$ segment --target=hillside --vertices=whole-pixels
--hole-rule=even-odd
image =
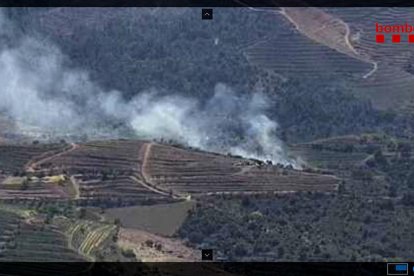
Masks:
[[[2,156],[3,161],[2,174],[3,181],[0,187],[0,195],[2,199],[21,198],[70,198],[86,204],[110,207],[143,203],[164,202],[187,199],[193,196],[205,196],[219,194],[249,194],[306,191],[334,192],[340,180],[333,176],[295,170],[278,164],[266,164],[260,161],[203,152],[143,141],[125,140],[89,142],[84,144],[59,145],[55,148],[47,145],[23,146],[0,146],[0,150],[8,152]],[[12,171],[9,164],[15,164]]]
[[[181,241],[155,235],[159,231],[168,236],[174,236],[194,207],[190,200],[222,196],[255,196],[302,192],[336,193],[340,179],[335,176],[318,172],[296,170],[291,167],[238,157],[216,154],[159,143],[137,140],[110,140],[73,144],[44,144],[40,143],[21,145],[0,145],[1,182],[0,187],[0,199],[2,206],[8,206],[1,214],[0,223],[4,223],[2,259],[9,260],[20,258],[42,261],[55,260],[106,260],[139,258],[146,261],[179,260],[193,261],[200,257]],[[162,250],[147,244],[147,239],[162,245]],[[52,254],[57,247],[63,252],[58,259]],[[180,207],[173,202],[191,203]],[[118,235],[120,225],[133,228],[121,230]],[[36,260],[31,257],[31,253],[36,252]],[[146,212],[143,205],[149,205]],[[35,244],[42,240],[40,247]]]

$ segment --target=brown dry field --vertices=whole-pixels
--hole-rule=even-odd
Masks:
[[[64,174],[71,180],[75,192],[60,194],[59,197],[63,197],[86,201],[93,200],[104,202],[117,200],[132,205],[141,205],[165,203],[175,201],[189,200],[193,197],[227,194],[263,194],[308,191],[335,192],[340,181],[336,176],[301,171],[281,166],[260,164],[257,161],[177,147],[145,141],[135,140],[110,140],[90,142],[83,144],[60,145],[50,149],[44,149],[40,146],[0,146],[0,151],[8,153],[4,164],[8,166],[13,165],[11,169],[25,171],[30,174],[40,173],[53,175]],[[13,191],[13,196],[19,197],[19,193],[26,198],[29,191]]]
[[[117,218],[121,220],[121,225],[126,228],[130,228],[137,229],[165,236],[172,236],[179,228],[185,220],[188,214],[188,211],[192,209],[194,205],[194,201],[184,201],[176,203],[155,205],[149,206],[140,206],[117,208],[113,208],[106,210],[105,217],[110,220],[113,220]]]
[[[339,180],[335,177],[330,175],[324,175],[313,173],[307,173],[297,170],[268,165],[258,165],[253,161],[201,152],[193,152],[188,150],[155,144],[151,148],[150,152],[147,157],[147,164],[144,168],[147,178],[152,184],[165,191],[172,191],[182,196],[190,195],[203,196],[201,195],[253,193],[270,193],[304,191],[314,191],[331,192],[335,191]]]
[[[314,191],[332,192],[337,189],[338,179],[332,176],[307,173],[291,169],[280,168],[268,165],[258,165],[253,161],[244,159],[174,147],[142,141],[119,140],[121,141],[90,142],[86,144],[76,145],[67,150],[37,161],[29,167],[34,171],[63,170],[75,175],[76,173],[82,196],[93,197],[129,196],[149,191],[149,196],[168,197],[183,199],[190,195],[207,195],[225,193],[261,192]],[[118,178],[102,180],[102,172],[115,171],[119,174]]]

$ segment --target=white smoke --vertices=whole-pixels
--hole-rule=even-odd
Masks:
[[[294,161],[288,159],[282,146],[282,142],[276,137],[277,123],[264,114],[268,107],[266,97],[260,93],[256,93],[251,97],[238,96],[231,88],[223,84],[216,84],[214,91],[214,96],[202,105],[198,100],[175,96],[158,96],[155,91],[142,93],[129,103],[132,107],[131,126],[138,134],[146,138],[158,138],[171,139],[190,146],[212,151],[240,155],[244,157],[265,160],[286,164],[290,164]]]
[[[277,123],[265,115],[268,108],[266,96],[256,93],[251,96],[241,96],[224,84],[216,84],[213,97],[205,102],[192,98],[187,98],[176,95],[162,95],[154,89],[143,91],[127,102],[119,91],[104,91],[92,82],[85,71],[72,69],[67,66],[65,58],[58,48],[49,42],[24,35],[18,38],[13,37],[11,23],[0,13],[0,113],[6,114],[24,126],[36,127],[41,132],[59,135],[85,134],[94,139],[105,137],[126,137],[125,128],[132,131],[137,137],[171,140],[190,146],[206,150],[237,155],[287,164],[295,163],[285,155],[281,142],[276,136]]]

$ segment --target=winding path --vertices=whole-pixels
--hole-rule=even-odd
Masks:
[[[362,76],[365,79],[369,77],[374,74],[377,70],[378,66],[378,62],[372,59],[372,55],[363,55],[355,49],[351,42],[351,31],[348,23],[345,22],[339,18],[336,18],[327,13],[324,13],[322,10],[314,8],[313,11],[320,16],[330,17],[341,25],[345,28],[344,41],[343,41],[346,47],[341,47],[341,44],[333,45],[325,41],[314,36],[317,32],[321,31],[327,27],[324,23],[320,28],[315,31],[311,32],[305,28],[302,28],[301,23],[296,21],[289,13],[290,9],[291,10],[295,11],[295,8],[281,8],[280,13],[294,25],[295,29],[304,35],[313,40],[339,52],[361,61],[372,64],[373,68],[367,73]],[[318,21],[313,19],[314,23],[318,23]]]
[[[32,161],[34,160],[29,161],[29,163],[25,165],[25,170],[28,172],[35,172],[37,167],[41,164],[46,162],[52,159],[63,155],[73,151],[79,148],[79,145],[75,144],[76,143],[71,143],[71,147],[58,153],[44,158],[37,161]]]

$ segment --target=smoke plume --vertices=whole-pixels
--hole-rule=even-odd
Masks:
[[[26,35],[16,35],[9,20],[0,11],[0,114],[6,115],[16,121],[21,131],[27,135],[34,136],[47,134],[51,137],[64,137],[84,135],[92,139],[126,137],[135,137],[170,140],[205,150],[238,155],[286,164],[295,163],[288,159],[280,141],[276,136],[277,123],[265,115],[269,107],[265,96],[259,93],[248,96],[238,94],[225,84],[219,83],[215,85],[212,98],[204,101],[194,98],[183,97],[178,95],[162,95],[155,88],[140,92],[130,100],[125,100],[119,91],[105,91],[91,81],[87,72],[69,67],[66,58],[56,46],[45,40]]]

